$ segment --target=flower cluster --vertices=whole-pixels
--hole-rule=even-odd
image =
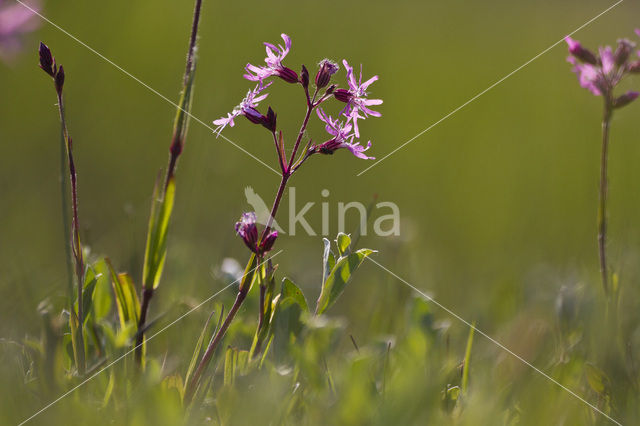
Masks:
[[[271,250],[278,235],[277,230],[268,229],[266,234],[262,240],[259,239],[259,235],[256,223],[257,218],[254,212],[243,213],[240,221],[235,224],[236,233],[240,236],[246,245],[252,252],[262,256]]]
[[[33,12],[23,5],[13,2],[9,2],[5,0],[0,0],[0,59],[10,61],[21,50],[23,35],[32,31],[38,28],[40,24]],[[29,7],[37,11],[39,8],[39,2],[32,1]]]
[[[636,44],[628,39],[620,39],[615,50],[610,46],[600,47],[597,54],[586,48],[579,42],[568,36],[565,40],[568,45],[570,55],[566,60],[572,64],[581,86],[597,96],[604,96],[613,108],[618,108],[627,105],[636,99],[640,93],[632,91],[627,92],[615,98],[613,91],[619,82],[628,74],[640,73],[640,60],[632,60],[632,54]],[[640,30],[636,30],[636,34],[640,35]]]
[[[360,136],[359,122],[369,117],[381,117],[380,113],[369,108],[383,103],[382,99],[368,99],[368,90],[371,84],[378,80],[378,76],[374,76],[363,82],[362,68],[357,79],[353,69],[345,59],[342,62],[346,71],[346,88],[340,88],[331,81],[340,68],[337,63],[328,59],[320,60],[313,83],[315,87],[310,91],[310,78],[308,68],[302,65],[300,75],[283,64],[292,46],[291,38],[285,34],[281,34],[285,46],[265,43],[266,51],[265,65],[258,66],[248,63],[245,67],[244,79],[257,83],[254,89],[249,91],[244,99],[226,116],[212,122],[217,126],[214,132],[219,135],[226,126],[233,127],[235,118],[242,115],[255,124],[259,124],[269,130],[272,135],[282,172],[282,181],[281,194],[288,179],[306,160],[315,154],[332,154],[343,147],[360,159],[374,159],[364,153],[372,146],[370,140],[364,147],[358,140]],[[292,84],[299,84],[304,90],[306,105],[306,113],[292,150],[288,151],[285,147],[282,131],[277,131],[276,114],[270,106],[266,114],[260,113],[258,104],[269,96],[262,92],[271,85],[273,81],[267,81],[274,76]],[[250,250],[260,256],[271,249],[278,233],[267,228],[259,239],[255,213],[245,213],[235,227],[236,231]],[[306,129],[314,110],[330,137],[320,144],[314,144],[310,138],[303,149],[298,153],[302,140],[306,135]],[[344,104],[337,118],[330,116],[319,106],[330,99],[334,99]],[[279,197],[274,206],[273,217],[279,201]]]

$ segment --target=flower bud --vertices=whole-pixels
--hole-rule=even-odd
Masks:
[[[277,230],[271,230],[265,237],[263,241],[261,243],[259,249],[259,254],[264,254],[270,251],[272,248],[278,235],[278,234]]]
[[[282,68],[278,70],[278,76],[285,81],[289,83],[298,83],[298,76],[296,72],[291,69],[286,67],[282,67]]]
[[[333,84],[326,90],[325,94],[328,95],[334,94],[333,93],[335,89],[336,89],[337,85]]]
[[[245,107],[243,110],[243,115],[250,121],[255,124],[263,124],[264,122],[264,116],[258,111],[255,108],[251,107]]]
[[[240,221],[235,224],[235,229],[237,234],[242,238],[244,243],[251,251],[257,253],[258,231],[255,223],[256,221],[256,214],[252,212],[243,213]]]
[[[582,47],[581,43],[575,40],[570,37],[566,37],[565,40],[569,47],[569,51],[571,55],[572,55],[581,61],[593,65],[597,65],[598,61],[594,53],[587,49]]]
[[[352,95],[348,90],[344,89],[336,89],[333,94],[335,98],[339,101],[346,103],[349,103],[352,97]]]
[[[39,67],[52,77],[56,76],[55,75],[55,62],[50,50],[48,46],[42,42],[40,42],[39,49]]]
[[[630,91],[620,96],[614,100],[613,105],[614,108],[620,108],[625,106],[631,103],[632,102],[640,96],[640,92],[637,92]]]
[[[302,65],[302,68],[300,78],[300,82],[305,89],[308,88],[309,82],[309,73],[305,65]]]
[[[634,43],[627,39],[619,39],[618,42],[618,46],[614,55],[616,65],[620,66],[626,63],[635,45]]]
[[[331,76],[337,72],[339,68],[337,64],[327,59],[323,59],[319,64],[319,68],[315,78],[315,84],[318,89],[326,87],[331,80]]]
[[[63,85],[64,85],[65,75],[64,70],[62,64],[59,69],[55,74],[54,80],[57,93],[60,94],[62,93]]]
[[[270,106],[268,109],[267,115],[263,117],[263,121],[261,124],[266,128],[272,132],[276,132],[276,114]]]
[[[640,73],[640,60],[630,63],[627,67],[627,71],[635,74]]]

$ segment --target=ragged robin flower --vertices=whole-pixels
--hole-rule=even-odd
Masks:
[[[281,64],[283,60],[289,52],[292,44],[289,36],[283,33],[281,36],[285,43],[284,48],[280,45],[276,46],[270,43],[265,42],[267,56],[265,59],[266,66],[256,66],[248,63],[245,68],[246,72],[244,76],[247,80],[261,82],[270,77],[277,76],[290,83],[295,83],[299,82],[297,73]]]
[[[254,89],[249,91],[243,100],[225,117],[212,121],[217,127],[215,130],[218,136],[227,125],[234,127],[234,119],[239,116],[242,115],[246,116],[249,120],[255,123],[262,124],[266,117],[257,111],[258,103],[266,98],[268,94],[259,95],[261,92],[268,87],[271,83],[264,85],[263,82],[259,82]]]
[[[312,148],[316,152],[324,154],[333,154],[337,149],[344,148],[348,149],[355,156],[362,159],[376,159],[373,157],[369,157],[363,153],[371,147],[370,140],[365,147],[354,141],[356,135],[351,132],[353,127],[350,116],[345,123],[338,119],[334,119],[319,108],[316,113],[320,119],[325,125],[325,129],[333,138],[323,143]]]

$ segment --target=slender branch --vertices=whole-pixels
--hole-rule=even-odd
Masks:
[[[601,154],[600,177],[599,207],[598,212],[598,241],[600,269],[603,288],[605,295],[609,296],[609,279],[606,254],[607,234],[607,206],[608,184],[607,180],[608,152],[610,127],[610,123],[613,109],[610,95],[604,95],[604,111],[602,125],[602,149]]]
[[[297,151],[305,132],[312,112],[315,107],[314,103],[318,91],[317,87],[311,100],[309,96],[308,88],[305,88],[305,92],[307,100],[307,110],[304,118],[297,138],[290,158],[288,166],[288,170],[290,171],[295,160]]]
[[[165,179],[163,198],[166,194],[170,181],[174,177],[178,159],[182,152],[186,136],[187,120],[185,116],[188,112],[191,93],[193,75],[195,71],[195,57],[197,42],[197,34],[201,12],[202,0],[196,0],[195,2],[193,18],[191,30],[185,71],[183,79],[183,99],[175,119],[172,139],[170,147],[170,156]],[[142,362],[142,357],[144,337],[144,333],[150,302],[154,292],[154,288],[145,288],[143,292],[138,323],[138,331],[136,339],[136,345],[135,358],[139,366]]]
[[[69,135],[66,123],[64,105],[61,85],[57,90],[58,108],[62,129],[63,137],[65,141],[71,188],[72,218],[71,235],[70,234],[71,245],[71,249],[75,262],[75,272],[77,284],[77,303],[78,305],[76,315],[78,322],[77,338],[78,374],[83,375],[85,371],[85,357],[83,327],[84,318],[83,305],[83,289],[85,270],[82,250],[80,242],[79,231],[77,187],[77,175],[72,150],[72,140]]]

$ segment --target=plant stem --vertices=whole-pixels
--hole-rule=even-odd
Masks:
[[[191,97],[192,81],[195,70],[195,55],[197,40],[197,34],[201,12],[202,0],[196,0],[195,4],[185,71],[183,79],[183,99],[187,100],[183,105],[181,101],[180,109],[177,114],[175,120],[172,139],[170,147],[170,156],[165,181],[163,198],[167,191],[170,180],[174,177],[178,159],[182,152],[186,135],[187,120],[185,117],[188,113]],[[140,310],[140,315],[137,326],[137,333],[135,345],[135,359],[139,366],[142,364],[142,358],[144,338],[144,332],[149,306],[155,289],[144,287]]]
[[[84,319],[83,308],[83,288],[85,271],[82,249],[80,242],[79,231],[78,211],[77,188],[77,175],[72,150],[72,140],[68,133],[65,117],[62,91],[60,88],[57,93],[59,115],[61,120],[62,132],[66,147],[71,188],[72,217],[71,236],[71,247],[75,263],[75,272],[77,284],[77,302],[78,306],[76,314],[78,322],[77,339],[77,367],[79,375],[84,375],[85,369],[85,354],[83,330],[83,323]]]
[[[608,189],[607,174],[608,152],[610,126],[610,122],[612,114],[612,103],[609,96],[605,96],[604,111],[602,125],[602,149],[601,154],[600,177],[599,207],[598,212],[598,236],[599,258],[601,276],[603,288],[605,294],[608,298],[610,294],[608,271],[606,253],[606,246],[607,240],[606,236],[607,228],[607,197]]]
[[[204,371],[211,359],[219,343],[225,335],[228,328],[245,299],[250,287],[252,276],[259,267],[262,259],[258,259],[255,269],[251,268],[257,257],[253,252],[245,269],[245,274],[239,286],[239,290],[233,305],[222,325],[218,330],[205,352],[196,370],[187,384],[184,399],[185,404],[189,403],[195,392]],[[312,99],[309,95],[308,88],[305,88],[307,110],[304,118],[286,169],[283,166],[281,181],[268,219],[259,241],[258,245],[262,242],[269,232],[274,221],[281,201],[288,182],[293,172],[291,168],[295,160],[296,154],[307,127],[312,111],[318,105],[314,104],[317,93],[317,88]],[[274,130],[273,135],[279,159],[286,155],[284,152],[280,153],[279,143]],[[284,160],[280,162],[284,165]]]

